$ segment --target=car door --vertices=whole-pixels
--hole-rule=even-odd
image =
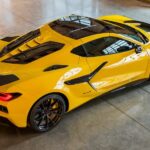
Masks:
[[[110,37],[105,37],[94,40],[89,42],[85,42],[84,39],[82,40],[84,49],[86,50],[88,56],[86,58],[88,64],[93,74],[89,82],[93,88],[101,93],[104,93],[111,90],[133,81],[141,79],[145,77],[146,70],[149,58],[146,51],[144,51],[144,50],[137,54],[134,49],[138,46],[136,44],[118,37],[112,37],[114,36]]]

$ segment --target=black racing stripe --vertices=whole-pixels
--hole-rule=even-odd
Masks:
[[[0,75],[0,86],[13,82],[19,80],[19,78],[15,75],[11,74],[9,75]]]
[[[87,75],[82,76],[77,78],[66,81],[65,80],[65,84],[70,85],[79,84],[84,82],[88,82],[89,84],[89,82],[97,73],[98,72],[107,64],[107,62],[103,62],[102,64],[97,67],[94,71]]]

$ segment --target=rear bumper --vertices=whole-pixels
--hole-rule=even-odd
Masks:
[[[27,122],[28,114],[30,110],[31,106],[32,108],[32,103],[29,103],[25,100],[29,100],[31,98],[26,94],[25,96],[25,94],[20,96],[15,99],[11,100],[12,101],[6,102],[0,101],[0,107],[4,109],[0,109],[0,117],[6,118],[8,120],[13,124],[18,127],[25,127],[27,126]]]

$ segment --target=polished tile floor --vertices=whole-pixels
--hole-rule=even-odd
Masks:
[[[150,148],[150,83],[148,82],[136,87],[135,87],[96,99],[67,114],[58,126],[48,133],[40,134],[33,133],[30,129],[19,129],[12,126],[8,126],[1,123],[0,126],[0,150],[19,150],[23,149],[24,150],[149,150]],[[150,22],[150,5],[134,0],[127,1],[119,0],[0,0],[0,37],[4,37],[10,35],[16,35],[24,33],[37,27],[58,17],[70,14],[77,14],[94,17],[111,14],[117,14],[126,15],[130,17],[144,21]]]

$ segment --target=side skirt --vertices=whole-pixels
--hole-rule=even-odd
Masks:
[[[124,85],[112,90],[105,93],[99,96],[103,96],[106,95],[110,93],[114,93],[115,92],[120,91],[127,88],[136,86],[141,84],[144,83],[144,82],[149,80],[149,78],[144,78],[146,79],[142,79],[134,81]]]

